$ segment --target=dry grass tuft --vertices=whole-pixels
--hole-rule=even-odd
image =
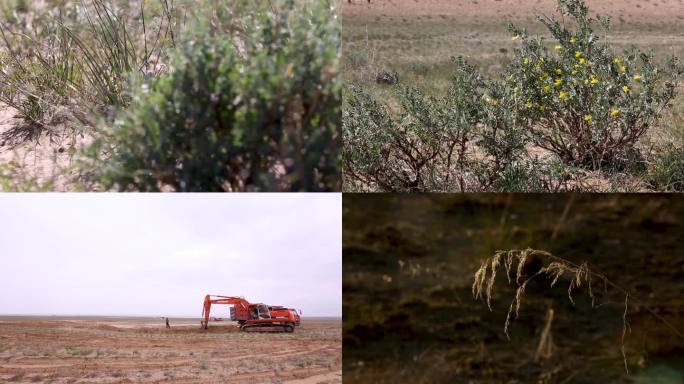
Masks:
[[[624,341],[629,326],[627,320],[628,313],[629,293],[624,289],[614,284],[603,275],[590,269],[586,262],[578,265],[572,262],[555,256],[547,252],[528,248],[524,250],[497,251],[494,256],[484,261],[475,274],[472,289],[474,299],[486,299],[490,311],[494,285],[499,267],[504,266],[509,284],[514,280],[517,286],[516,293],[510,305],[504,327],[504,332],[510,341],[510,336],[508,332],[511,321],[517,319],[522,301],[527,285],[536,278],[545,277],[550,280],[550,287],[554,287],[562,277],[569,277],[569,282],[567,291],[570,302],[575,303],[572,294],[575,289],[586,286],[593,307],[596,301],[593,286],[595,280],[603,282],[603,290],[607,293],[608,286],[616,288],[625,295],[625,304],[623,318],[623,327],[621,349],[626,371],[628,372]],[[530,274],[525,273],[528,262],[536,258],[546,261],[540,269]],[[511,271],[515,271],[513,277]]]

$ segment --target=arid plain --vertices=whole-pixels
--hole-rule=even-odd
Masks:
[[[341,319],[302,319],[302,324],[293,334],[273,333],[245,333],[228,324],[212,325],[207,332],[200,329],[199,319],[171,319],[171,329],[165,329],[163,318],[49,317],[5,317],[0,317],[0,382],[85,383],[154,383],[158,382],[183,383],[341,383],[342,369]]]

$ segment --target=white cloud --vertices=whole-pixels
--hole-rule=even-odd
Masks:
[[[249,300],[296,307],[313,316],[341,316],[342,281],[341,238],[341,194],[5,194],[0,196],[0,314],[58,315],[63,314],[110,315],[200,316],[203,294],[243,295]]]

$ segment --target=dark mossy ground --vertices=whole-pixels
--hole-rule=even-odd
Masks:
[[[344,381],[359,383],[436,383],[684,383],[684,341],[647,310],[647,306],[678,329],[684,331],[684,196],[659,195],[345,195],[343,200]],[[524,249],[529,247],[544,250],[576,263],[586,262],[631,293],[628,318],[631,330],[624,341],[630,374],[626,374],[621,349],[625,295],[613,289],[594,288],[599,298],[593,308],[585,287],[573,291],[574,306],[568,298],[568,278],[562,279],[553,289],[543,278],[527,287],[518,319],[511,323],[509,342],[504,333],[504,321],[515,290],[501,272],[495,285],[491,313],[485,303],[472,299],[473,275],[482,261],[501,249]],[[555,310],[552,326],[553,350],[550,358],[536,363],[534,358],[548,307]],[[525,267],[530,268],[544,260],[531,260]]]

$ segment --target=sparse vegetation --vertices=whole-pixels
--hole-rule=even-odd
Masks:
[[[309,318],[294,334],[280,335],[269,333],[252,333],[230,332],[228,327],[215,326],[210,334],[200,329],[198,319],[175,320],[173,329],[167,330],[158,318],[121,318],[71,317],[67,320],[51,317],[0,317],[0,337],[5,348],[0,354],[0,359],[4,365],[0,378],[1,382],[35,382],[122,381],[150,383],[166,380],[179,379],[205,382],[217,379],[217,365],[230,376],[240,369],[247,381],[263,381],[267,374],[269,380],[279,380],[279,374],[304,378],[321,374],[321,369],[304,374],[299,369],[300,362],[307,362],[307,366],[326,367],[326,373],[338,374],[340,379],[332,382],[341,384],[341,360],[342,349],[340,333],[341,320],[321,320]],[[291,348],[293,341],[297,346],[297,354],[283,353]],[[52,367],[44,373],[40,370],[48,364]],[[150,326],[151,321],[157,323],[158,327]],[[245,344],[251,346],[247,352],[244,348]],[[13,363],[22,360],[21,366]],[[61,363],[54,365],[56,359]]]
[[[343,158],[345,191],[438,191],[442,192],[501,191],[520,192],[670,190],[683,181],[674,166],[678,163],[661,152],[654,156],[643,138],[665,122],[663,116],[672,116],[682,68],[676,56],[660,57],[632,46],[621,52],[607,37],[611,27],[611,18],[601,16],[591,17],[583,0],[558,0],[562,19],[544,16],[538,19],[546,29],[546,36],[533,36],[521,27],[511,24],[509,29],[513,57],[500,59],[501,74],[488,75],[458,56],[445,69],[429,71],[430,64],[412,60],[404,70],[413,74],[410,81],[384,81],[384,87],[373,85],[361,75],[377,55],[367,40],[367,59],[359,59],[364,51],[346,55],[352,74],[344,91],[343,126],[344,145]],[[674,154],[684,146],[684,141],[676,139],[658,147],[674,147]],[[676,128],[676,119],[668,118],[668,122]]]
[[[23,373],[16,373],[8,379],[8,381],[13,382],[20,381],[24,378],[25,374]]]

